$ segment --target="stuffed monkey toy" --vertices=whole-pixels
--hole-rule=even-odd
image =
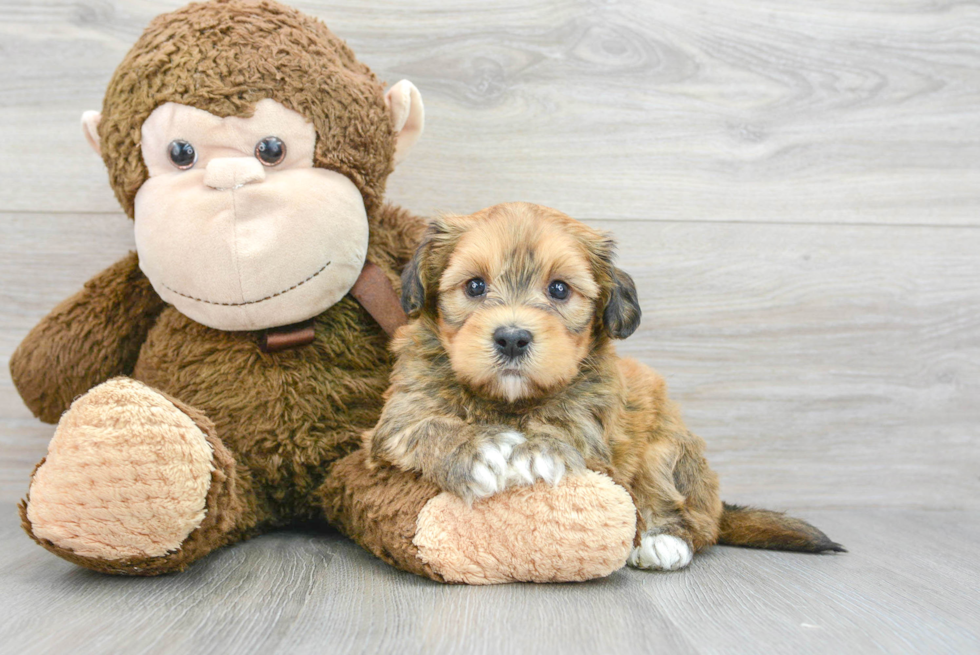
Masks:
[[[36,467],[20,511],[24,528],[44,549],[79,565],[111,574],[152,575],[181,570],[215,549],[290,524],[325,520],[392,565],[438,580],[470,583],[579,580],[605,575],[623,566],[636,534],[635,508],[627,492],[599,472],[500,494],[470,507],[409,473],[372,465],[361,448],[362,434],[377,422],[392,365],[388,334],[405,321],[397,302],[400,275],[423,231],[421,220],[383,200],[386,179],[423,129],[423,107],[417,88],[403,80],[386,92],[370,70],[320,22],[274,2],[219,1],[196,4],[155,18],[119,66],[109,85],[101,112],[85,112],[83,130],[107,167],[112,188],[134,227],[137,250],[90,280],[80,292],[60,304],[31,331],[10,359],[12,378],[29,409],[44,422],[58,423],[46,457]]]

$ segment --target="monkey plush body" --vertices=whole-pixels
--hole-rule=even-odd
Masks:
[[[284,525],[322,521],[334,525],[390,564],[438,580],[472,583],[577,580],[605,575],[623,565],[636,536],[635,508],[627,492],[599,473],[500,494],[471,507],[414,474],[372,464],[361,446],[361,435],[378,421],[391,368],[384,299],[393,296],[423,230],[422,220],[384,201],[385,179],[422,132],[422,104],[417,90],[404,80],[386,92],[368,68],[320,22],[274,2],[220,1],[196,4],[155,19],[117,69],[100,112],[83,116],[86,134],[108,168],[112,188],[135,226],[137,250],[92,279],[38,323],[10,359],[12,377],[27,406],[43,421],[58,424],[46,458],[37,465],[20,511],[24,528],[41,546],[70,561],[103,572],[146,576],[180,570],[218,548]],[[287,349],[270,348],[269,332],[301,322],[303,336]],[[373,280],[366,294],[354,293],[363,279]]]

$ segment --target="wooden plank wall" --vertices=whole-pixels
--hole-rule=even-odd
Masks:
[[[552,205],[617,235],[623,267],[637,279],[645,312],[643,328],[620,348],[661,370],[684,406],[690,426],[707,438],[727,498],[785,508],[884,507],[979,509],[980,501],[980,9],[977,3],[915,0],[792,2],[771,0],[543,1],[342,0],[293,3],[326,21],[387,82],[410,78],[422,90],[427,112],[427,133],[389,183],[389,197],[417,212],[469,211],[504,200],[524,200]],[[83,109],[95,108],[115,66],[152,16],[183,2],[130,0],[0,0],[0,361],[0,501],[18,498],[52,431],[31,418],[12,388],[5,362],[20,339],[49,308],[132,246],[131,229],[107,186],[104,167],[84,142],[77,121]]]

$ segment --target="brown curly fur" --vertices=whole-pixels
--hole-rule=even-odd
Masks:
[[[324,518],[324,511],[364,543],[378,526],[366,526],[337,512],[352,506],[341,498],[348,481],[330,478],[332,465],[359,446],[361,433],[377,422],[392,362],[386,333],[349,294],[315,319],[315,340],[310,346],[278,353],[262,353],[259,333],[217,331],[194,322],[159,300],[131,254],[88,282],[79,293],[60,304],[32,330],[9,360],[13,381],[30,409],[45,422],[56,422],[75,397],[112,377],[126,374],[173,398],[194,419],[207,427],[218,465],[207,502],[208,518],[172,557],[122,562],[86,561],[49,543],[44,546],[70,560],[101,571],[131,574],[153,574],[180,569],[218,546],[291,522]],[[147,176],[138,145],[141,124],[157,105],[173,100],[223,116],[249,116],[257,99],[272,98],[312,119],[317,135],[315,165],[339,171],[355,182],[364,197],[370,229],[368,256],[399,287],[398,273],[412,254],[423,229],[422,221],[404,210],[382,202],[385,180],[392,169],[394,137],[379,81],[324,24],[275,2],[220,1],[189,6],[154,19],[115,73],[105,98],[99,133],[112,187],[128,215],[133,216],[133,197]],[[342,470],[364,488],[376,481],[377,473],[349,466]],[[438,491],[421,484],[418,497]]]
[[[332,474],[320,489],[320,493],[327,520],[346,534],[356,535],[360,543],[376,556],[388,563],[414,573],[439,581],[445,581],[418,557],[418,548],[414,543],[418,518],[424,506],[441,491],[433,484],[418,480],[417,476],[391,467],[368,467],[366,460],[368,456],[366,450],[360,449],[334,465]]]
[[[631,278],[612,264],[612,240],[557,211],[521,202],[495,206],[469,216],[448,216],[433,222],[404,277],[405,308],[419,318],[399,332],[393,346],[398,358],[380,423],[366,438],[374,460],[388,462],[468,499],[472,494],[473,466],[485,463],[484,449],[503,433],[521,433],[527,440],[513,447],[510,463],[544,452],[573,472],[587,468],[611,471],[610,476],[633,495],[645,532],[680,537],[696,551],[718,542],[760,547],[816,551],[841,549],[818,530],[801,521],[770,512],[722,506],[717,478],[704,457],[705,443],[685,427],[677,407],[669,400],[664,380],[649,367],[617,356],[611,338],[628,336],[639,323],[639,307]],[[519,359],[506,359],[493,347],[497,328],[527,328],[529,348]],[[563,300],[548,296],[546,290],[555,279],[566,282],[573,291]],[[473,296],[466,293],[466,283],[474,278],[485,282],[485,292]],[[518,392],[499,381],[515,371],[522,382]]]
[[[384,100],[384,88],[367,66],[357,61],[352,51],[320,21],[272,1],[218,0],[194,4],[154,18],[113,74],[105,96],[99,132],[103,156],[117,198],[129,217],[134,217],[134,195],[149,176],[139,149],[141,125],[156,107],[168,101],[199,108],[221,117],[250,117],[257,100],[270,98],[312,120],[318,136],[313,166],[337,171],[351,179],[361,192],[369,215],[377,212],[382,204],[385,182],[393,167],[394,135]]]

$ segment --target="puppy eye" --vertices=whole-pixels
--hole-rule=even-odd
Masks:
[[[549,296],[557,300],[563,300],[567,299],[570,293],[570,288],[566,283],[560,280],[556,280],[549,283],[548,292]]]
[[[282,162],[285,157],[286,151],[285,143],[277,137],[273,136],[269,136],[259,141],[255,148],[255,155],[264,166],[274,166]]]
[[[486,292],[486,282],[480,278],[474,278],[465,283],[465,292],[468,297],[476,297],[483,296]]]
[[[197,160],[197,153],[193,145],[186,141],[182,140],[174,140],[168,146],[168,156],[172,164],[177,168],[181,170],[186,170],[192,168]]]

